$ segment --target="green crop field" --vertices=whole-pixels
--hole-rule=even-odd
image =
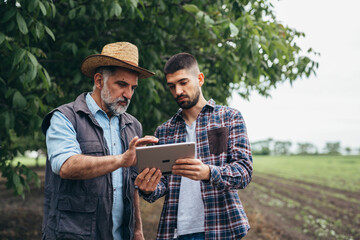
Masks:
[[[355,192],[360,192],[360,156],[326,156],[320,155],[318,156],[254,156],[254,169],[255,173],[269,174],[285,178],[287,179],[298,180],[310,183],[314,183],[328,187]]]
[[[254,156],[254,167],[253,180],[247,188],[239,191],[240,195],[245,207],[250,211],[264,217],[264,222],[268,224],[275,224],[281,236],[280,239],[352,239],[360,239],[360,156],[320,156]],[[252,225],[257,226],[258,218],[252,220]],[[259,229],[265,226],[258,226]],[[249,232],[250,237],[253,232]]]

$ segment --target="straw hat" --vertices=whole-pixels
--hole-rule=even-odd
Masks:
[[[153,76],[154,73],[138,66],[138,48],[134,45],[128,42],[118,42],[114,43],[108,44],[103,47],[101,54],[90,55],[84,59],[81,66],[81,70],[84,75],[88,77],[92,78],[95,73],[96,68],[104,66],[117,66],[122,67],[133,70],[139,73],[139,79],[147,78]]]

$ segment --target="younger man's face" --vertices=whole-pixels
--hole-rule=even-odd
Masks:
[[[198,102],[200,94],[200,88],[198,79],[198,75],[193,71],[185,69],[181,69],[173,73],[166,75],[167,82],[168,88],[169,86],[170,91],[178,105],[183,109],[189,109],[196,105]]]

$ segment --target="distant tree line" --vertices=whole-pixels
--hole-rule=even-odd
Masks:
[[[338,155],[345,154],[349,155],[356,151],[359,151],[355,154],[360,154],[360,149],[353,149],[349,147],[342,147],[340,142],[326,142],[324,147],[321,152],[318,147],[314,144],[309,142],[296,142],[297,146],[294,152],[293,143],[290,141],[283,141],[275,140],[269,137],[268,139],[256,141],[251,143],[251,146],[253,155],[315,155],[319,154]]]

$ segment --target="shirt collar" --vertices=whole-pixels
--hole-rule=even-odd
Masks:
[[[203,112],[207,110],[208,109],[213,109],[215,108],[216,102],[212,99],[210,99],[202,109],[201,113],[202,112]],[[176,121],[178,118],[182,120],[183,121],[184,121],[182,112],[183,110],[181,107],[174,116],[173,115],[172,121]]]
[[[92,97],[91,94],[91,92],[89,92],[88,94],[87,92],[86,98],[86,102],[89,109],[93,116],[95,116],[98,111],[100,111],[104,113],[106,116],[106,113],[100,108]]]

